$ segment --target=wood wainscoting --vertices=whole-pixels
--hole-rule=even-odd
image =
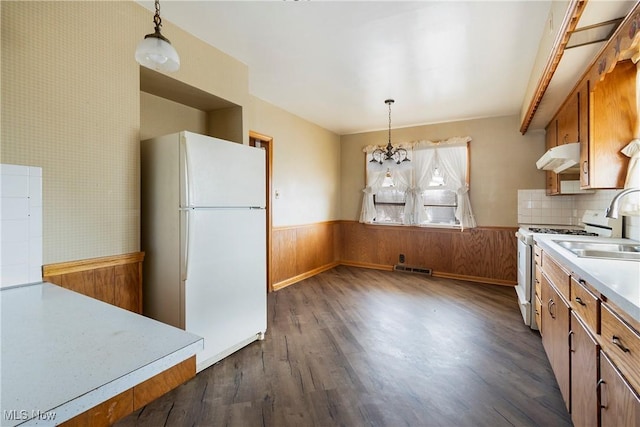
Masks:
[[[432,269],[434,276],[486,283],[513,286],[517,280],[517,242],[515,237],[516,227],[480,227],[464,230],[415,227],[370,225],[352,221],[331,221],[305,225],[273,228],[273,238],[271,275],[272,290],[277,290],[334,267],[339,264],[387,270],[392,270],[394,265],[399,263],[399,255],[404,253],[405,259],[404,265]]]
[[[339,264],[341,243],[340,223],[335,221],[316,223],[296,226],[274,227],[272,234],[272,241],[271,290],[277,290],[334,267]]]
[[[405,259],[404,265],[408,266],[432,269],[433,276],[444,277],[478,282],[513,286],[517,280],[517,241],[515,237],[516,227],[480,227],[463,230],[416,227],[371,225],[352,221],[341,221],[341,230],[342,247],[340,264],[389,270],[399,263],[399,255],[404,253]]]
[[[134,312],[142,315],[142,264],[144,257],[144,252],[136,252],[134,253],[43,265],[42,270],[43,280]]]

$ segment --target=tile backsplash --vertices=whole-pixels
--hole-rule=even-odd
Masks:
[[[7,286],[42,281],[41,268],[43,259],[42,228],[42,168],[7,164],[0,164],[0,288]]]
[[[606,210],[612,199],[620,190],[598,190],[590,194],[546,196],[546,189],[533,189],[529,190],[518,190],[518,224],[534,224],[581,225],[581,218],[586,210]],[[624,237],[640,240],[640,217],[624,216]]]

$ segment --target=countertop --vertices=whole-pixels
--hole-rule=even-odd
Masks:
[[[543,250],[547,251],[556,259],[578,276],[586,281],[604,296],[623,310],[634,319],[640,322],[640,261],[626,260],[617,260],[579,257],[567,249],[554,242],[558,240],[569,241],[592,241],[610,243],[627,243],[640,244],[640,242],[628,239],[581,236],[572,236],[545,234],[536,234],[533,239]]]
[[[203,348],[203,339],[187,332],[49,283],[37,283],[21,286],[5,288],[0,291],[1,319],[1,349],[0,426],[26,425],[52,425],[65,421],[191,357]]]

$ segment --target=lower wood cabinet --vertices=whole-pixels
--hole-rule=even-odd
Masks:
[[[569,340],[570,311],[569,306],[565,300],[560,296],[558,292],[551,284],[545,273],[541,276],[542,312],[541,319],[543,327],[542,342],[559,386],[562,395],[568,410],[570,410],[570,363]]]
[[[635,392],[609,359],[604,352],[600,352],[600,379],[598,383],[600,410],[600,419],[602,427],[614,427],[627,426],[634,427],[640,425],[640,396]]]
[[[640,427],[640,323],[611,302],[594,287],[571,271],[570,266],[559,263],[543,250],[541,254],[540,300],[535,304],[540,313],[540,329],[543,345],[574,426],[579,427]]]
[[[578,427],[583,426],[592,427],[598,427],[598,399],[596,386],[598,382],[598,358],[599,346],[575,312],[571,312],[570,352],[571,372],[570,376],[571,392],[571,416],[574,426]]]
[[[601,313],[601,330],[602,346],[604,350],[629,382],[636,390],[640,390],[640,334],[626,323],[607,303],[603,303]]]

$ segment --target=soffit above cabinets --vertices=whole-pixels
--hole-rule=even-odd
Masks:
[[[215,110],[233,107],[237,107],[237,105],[228,101],[194,87],[163,74],[141,66],[140,69],[140,90],[144,92],[164,98],[205,112]]]

